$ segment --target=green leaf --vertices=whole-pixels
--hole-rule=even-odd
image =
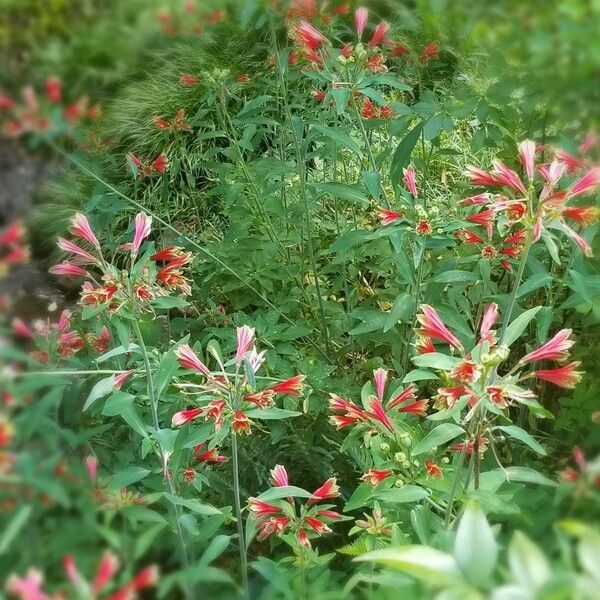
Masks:
[[[463,360],[460,358],[451,356],[441,353],[431,352],[413,357],[412,360],[415,365],[419,367],[425,367],[444,370],[451,370]]]
[[[295,596],[279,564],[265,557],[261,557],[256,561],[249,564],[255,570],[271,585],[288,600],[294,600]]]
[[[151,471],[148,469],[138,466],[132,466],[127,467],[115,475],[113,477],[110,484],[109,489],[116,490],[130,485],[145,478]]]
[[[381,178],[379,172],[375,171],[365,171],[362,173],[363,181],[368,192],[373,198],[377,199],[380,197],[381,183]]]
[[[399,186],[402,176],[402,169],[410,164],[412,152],[421,134],[424,123],[420,122],[405,136],[396,149],[393,154],[390,169],[390,174],[391,180],[394,186]]]
[[[546,477],[537,471],[528,467],[518,466],[511,466],[500,470],[504,474],[506,481],[513,482],[529,483],[547,486],[556,487],[558,483]]]
[[[429,496],[427,490],[418,486],[412,485],[405,485],[399,488],[392,488],[374,493],[375,497],[382,502],[390,504],[394,504],[418,502]]]
[[[409,545],[404,547],[375,550],[353,560],[363,562],[375,562],[401,571],[413,577],[433,585],[460,585],[464,582],[456,560],[450,555],[430,547],[415,545]]]
[[[390,312],[386,318],[383,327],[383,332],[385,333],[395,326],[397,322],[407,319],[413,314],[415,301],[413,297],[409,294],[405,293],[398,296],[394,302],[394,304]]]
[[[521,532],[517,531],[513,536],[508,549],[508,561],[514,578],[524,587],[532,593],[532,595],[550,579],[552,574],[551,567],[546,557],[537,545]]]
[[[287,410],[274,407],[275,408],[255,409],[245,411],[246,416],[252,418],[270,420],[277,420],[300,416],[302,413],[295,411]]]
[[[355,153],[360,158],[362,158],[362,151],[358,145],[349,134],[339,128],[328,127],[320,124],[312,124],[310,128],[339,145],[348,149]]]
[[[423,369],[414,369],[409,372],[402,380],[403,383],[408,383],[417,381],[438,379],[438,375],[434,372]]]
[[[431,281],[433,283],[468,283],[477,281],[479,279],[478,275],[472,272],[456,270],[451,270],[449,271],[445,271],[435,276]]]
[[[367,505],[369,500],[373,495],[373,487],[369,484],[365,482],[358,485],[344,506],[344,512],[352,511],[362,506]]]
[[[0,539],[0,556],[8,551],[13,540],[15,539],[22,529],[31,515],[32,511],[31,505],[24,505],[19,508],[17,513],[11,518],[9,523],[5,526]]]
[[[495,569],[498,555],[498,546],[491,528],[483,512],[478,504],[469,501],[461,518],[457,529],[454,548],[454,555],[460,568],[470,582],[477,585],[483,585]]]
[[[209,545],[204,552],[199,562],[200,565],[207,566],[222,554],[228,547],[231,540],[231,536],[221,534],[212,539]]]
[[[301,488],[294,486],[283,486],[272,488],[259,495],[257,498],[264,501],[274,500],[289,497],[312,498],[312,494]]]
[[[521,336],[530,322],[541,308],[540,305],[524,312],[512,321],[512,322],[508,327],[505,335],[502,341],[503,345],[508,346],[508,347]]]
[[[320,182],[316,183],[310,183],[306,185],[311,189],[316,190],[316,192],[323,194],[327,194],[335,198],[355,203],[364,205],[368,204],[368,199],[362,188],[358,186],[334,182]]]
[[[110,375],[109,377],[99,380],[92,388],[87,398],[82,410],[85,411],[96,401],[101,398],[111,393],[114,389],[114,375]]]
[[[547,273],[535,273],[526,281],[521,284],[516,297],[520,298],[529,294],[533,291],[542,287],[548,286],[552,281],[552,277]]]
[[[520,441],[528,446],[537,453],[542,456],[546,456],[546,452],[539,442],[533,438],[530,434],[518,426],[511,425],[509,426],[499,426],[495,428],[501,430],[511,437]]]
[[[456,424],[452,423],[442,423],[429,432],[426,436],[414,445],[411,452],[412,456],[424,453],[430,449],[444,444],[460,435],[465,433],[463,428]]]

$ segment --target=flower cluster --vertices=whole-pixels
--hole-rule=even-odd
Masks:
[[[152,254],[146,253],[140,256],[141,246],[151,233],[151,217],[140,212],[135,218],[133,242],[121,245],[119,249],[129,253],[130,267],[128,271],[120,270],[104,258],[100,244],[87,218],[81,214],[76,214],[71,221],[71,234],[76,238],[85,242],[90,248],[86,249],[67,239],[59,238],[58,247],[71,255],[69,259],[51,268],[50,272],[59,276],[87,278],[82,289],[80,303],[84,306],[105,306],[113,313],[122,310],[150,310],[154,301],[175,292],[185,295],[191,294],[190,284],[184,273],[192,258],[191,254],[178,247],[168,247]]]
[[[105,552],[100,561],[93,580],[88,582],[77,569],[75,558],[66,555],[63,560],[63,567],[68,580],[75,590],[77,596],[96,600],[103,596],[106,600],[133,600],[138,597],[138,592],[152,588],[156,585],[159,575],[158,568],[154,566],[145,567],[141,570],[128,582],[107,595],[103,594],[114,585],[114,579],[120,567],[117,557],[110,552]],[[42,573],[34,568],[30,568],[22,578],[13,573],[6,582],[6,589],[8,593],[21,600],[57,600],[65,596],[59,595],[48,595],[43,589],[44,578]]]
[[[572,228],[571,224],[585,227],[597,220],[599,212],[596,206],[571,204],[571,201],[590,193],[600,187],[600,166],[593,166],[577,180],[566,185],[562,181],[568,173],[578,166],[569,161],[568,154],[561,150],[555,151],[551,162],[536,165],[535,156],[540,149],[532,140],[525,140],[518,145],[520,163],[527,179],[527,186],[518,173],[499,160],[493,161],[493,169],[489,172],[474,166],[467,166],[467,173],[473,185],[502,190],[498,193],[481,193],[463,200],[461,204],[483,208],[479,212],[465,217],[467,221],[482,228],[490,240],[495,226],[505,236],[500,252],[511,258],[518,255],[520,247],[528,240],[535,243],[543,236],[548,236],[550,230],[563,231],[588,257],[593,253],[589,244]],[[466,232],[465,237],[471,236],[475,243],[482,243],[481,236]],[[517,231],[510,230],[517,226]]]
[[[258,390],[250,382],[255,376],[265,360],[265,351],[258,352],[254,344],[254,329],[248,326],[237,327],[237,347],[234,359],[226,364],[218,357],[220,371],[212,372],[188,345],[182,345],[175,351],[181,366],[202,376],[205,382],[197,386],[200,392],[200,399],[209,398],[203,405],[185,409],[174,414],[172,418],[172,426],[179,426],[201,417],[214,422],[215,430],[219,431],[225,425],[237,434],[250,434],[253,423],[250,416],[262,417],[260,412],[274,407],[276,395],[297,396],[302,392],[304,376],[298,375]],[[235,367],[235,373],[227,372],[226,367],[231,365]]]
[[[142,160],[132,153],[128,154],[128,160],[133,173],[140,179],[144,179],[153,175],[163,175],[169,167],[169,161],[167,155],[163,152],[152,160]],[[160,129],[173,129],[175,119],[170,123],[160,118],[160,122],[165,124],[165,127],[159,127],[156,120],[159,117],[156,117],[154,123]],[[177,130],[188,130],[181,127],[189,127],[184,123],[176,123],[175,125],[181,129]]]
[[[282,490],[286,495],[278,499],[277,494],[272,494],[273,488],[262,495],[269,498],[269,501],[253,497],[248,499],[248,509],[253,518],[257,519],[258,531],[258,539],[263,540],[272,535],[283,536],[290,533],[288,540],[292,545],[298,545],[302,547],[311,547],[311,538],[321,536],[332,531],[328,523],[342,519],[342,515],[333,510],[334,504],[321,504],[326,500],[338,497],[340,493],[335,478],[330,478],[311,494],[306,501],[298,506],[294,497],[287,497],[288,490]],[[287,488],[289,484],[286,469],[281,465],[276,465],[271,472],[271,483],[274,488]]]
[[[174,116],[170,121],[159,116],[155,116],[153,119],[153,123],[157,129],[172,132],[191,131],[191,127],[185,120],[185,109],[182,108],[178,110]],[[154,163],[156,163],[156,159]]]
[[[467,351],[459,339],[443,322],[436,310],[428,305],[421,305],[417,319],[421,326],[417,331],[417,347],[426,348],[422,355],[413,359],[417,366],[426,366],[443,372],[444,386],[440,387],[434,400],[434,407],[439,410],[459,410],[467,405],[472,411],[481,405],[495,413],[507,409],[513,402],[531,406],[538,406],[533,391],[522,387],[521,383],[531,378],[547,381],[564,388],[573,388],[579,381],[582,375],[577,369],[579,361],[567,362],[570,348],[574,343],[569,329],[564,329],[555,334],[549,341],[524,356],[506,374],[499,374],[498,369],[509,357],[509,350],[498,338],[494,326],[499,317],[497,304],[491,304],[485,309],[473,348]],[[543,361],[557,361],[563,364],[555,368],[530,370],[531,366]],[[438,353],[434,340],[450,347],[452,355]],[[485,441],[478,444],[480,449],[485,446]]]
[[[9,225],[0,235],[0,279],[7,275],[11,267],[22,264],[27,263],[29,258],[29,250],[25,241],[25,232],[20,222],[16,221]]]
[[[219,23],[225,19],[226,15],[225,11],[221,9],[216,9],[204,12],[199,11],[199,4],[192,0],[185,1],[183,15],[171,10],[169,12],[162,10],[157,13],[157,20],[164,34],[170,37],[178,35],[193,35],[200,36],[204,34],[207,27],[213,26]]]
[[[49,77],[46,82],[44,98],[40,98],[32,86],[28,86],[22,90],[22,101],[18,102],[6,94],[0,91],[0,111],[6,111],[9,117],[4,126],[4,133],[11,137],[18,137],[28,133],[41,133],[49,131],[52,127],[59,124],[52,121],[56,113],[55,108],[60,106],[62,119],[71,126],[75,126],[83,119],[97,119],[100,115],[100,108],[96,105],[90,106],[87,97],[82,97],[69,104],[64,104],[62,84],[57,77]]]

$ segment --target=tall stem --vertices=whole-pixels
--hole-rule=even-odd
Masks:
[[[231,435],[232,457],[233,482],[234,492],[234,504],[235,508],[238,534],[238,543],[240,560],[240,564],[244,595],[246,600],[250,599],[247,566],[247,556],[245,539],[243,523],[241,511],[240,486],[239,481],[239,468],[238,453],[237,436],[233,430]]]
[[[134,319],[133,324],[134,331],[141,351],[146,371],[147,391],[150,400],[153,424],[156,434],[156,440],[161,456],[161,460],[165,457],[165,452],[158,435],[160,428],[158,413],[158,400],[154,384],[151,365],[148,353],[139,325],[138,321]],[[182,527],[180,521],[180,510],[178,505],[173,504],[176,525],[176,529],[180,550],[182,568],[189,568],[189,559]],[[169,494],[175,495],[175,491],[172,480],[168,475],[165,468],[164,480],[166,481]],[[193,598],[191,591],[186,584],[184,590],[186,598],[190,600]]]

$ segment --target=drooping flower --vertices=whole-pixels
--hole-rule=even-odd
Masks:
[[[100,592],[112,579],[119,568],[119,562],[116,556],[110,552],[105,552],[101,559],[92,586],[95,593]]]
[[[524,185],[516,172],[510,168],[501,161],[497,159],[493,161],[493,172],[495,179],[499,185],[507,186],[521,194],[526,195],[527,191]]]
[[[89,455],[84,458],[84,463],[88,477],[91,482],[94,482],[97,478],[98,461],[96,457],[92,455]]]
[[[591,247],[587,241],[564,222],[559,222],[558,226],[577,246],[581,249],[585,256],[590,257],[594,254]]]
[[[206,376],[210,376],[211,373],[207,366],[202,362],[194,352],[189,345],[185,344],[178,348],[175,353],[181,366],[195,371]]]
[[[34,335],[33,331],[29,328],[23,320],[17,317],[12,320],[12,329],[14,334],[19,337],[26,339],[33,339]]]
[[[279,514],[281,511],[279,507],[277,506],[261,500],[257,498],[252,497],[248,499],[248,508],[249,510],[255,518],[260,518],[266,516]]]
[[[413,414],[418,416],[425,417],[428,404],[428,399],[420,399],[413,402],[407,403],[397,408],[399,413]]]
[[[403,214],[399,212],[384,208],[380,207],[378,210],[379,218],[383,225],[388,225],[394,222],[403,218]]]
[[[129,370],[115,376],[114,381],[114,386],[118,391],[131,376],[133,374],[134,370]]]
[[[14,574],[10,575],[6,583],[6,589],[9,593],[19,597],[22,600],[52,600],[49,596],[45,594],[41,588],[43,581],[43,576],[41,572],[31,567],[22,579]]]
[[[474,185],[492,187],[500,185],[498,181],[494,175],[483,170],[478,167],[471,165],[466,165],[466,174],[469,178],[471,183]],[[465,204],[478,204],[481,202],[469,202],[461,201]],[[478,195],[464,200],[469,200],[472,198],[480,198],[484,195]]]
[[[233,415],[232,424],[232,429],[234,433],[238,434],[249,435],[251,432],[251,427],[252,421],[242,411],[236,410]]]
[[[327,42],[327,38],[319,31],[316,28],[306,21],[302,20],[298,24],[294,26],[294,34],[302,45],[314,52],[318,50],[323,43]]]
[[[559,387],[571,389],[575,387],[576,384],[580,382],[582,376],[582,372],[576,370],[580,363],[579,361],[575,361],[553,369],[533,371],[533,377],[547,381]]]
[[[435,309],[431,305],[423,304],[420,308],[421,312],[417,315],[417,319],[422,327],[418,331],[419,335],[434,339],[440,340],[448,344],[455,349],[461,349],[462,345],[458,339],[444,324]]]
[[[205,443],[200,443],[194,447],[194,456],[198,462],[221,464],[228,459],[224,456],[218,454],[217,448],[205,450]]]
[[[389,477],[393,475],[393,471],[388,469],[384,469],[380,470],[376,469],[370,469],[368,472],[361,476],[360,480],[370,483],[374,487],[378,485],[383,481]]]
[[[521,364],[538,361],[545,360],[564,361],[568,356],[568,350],[573,346],[574,342],[570,337],[572,333],[572,329],[564,329],[556,333],[553,338],[537,349],[524,356],[520,361]]]
[[[600,213],[600,209],[595,206],[567,206],[562,210],[561,215],[574,221],[578,224],[584,226],[589,226],[597,221]]]
[[[458,385],[458,386],[438,388],[434,404],[435,408],[439,410],[450,409],[464,396],[469,396],[469,404],[472,405],[477,401],[477,395],[464,385]]]
[[[97,260],[92,254],[78,246],[72,242],[61,237],[59,237],[58,240],[57,245],[59,249],[69,253],[78,257],[76,260],[82,264],[93,264],[97,263]]]
[[[315,534],[320,535],[331,532],[331,528],[325,523],[315,517],[311,516],[305,516],[304,521],[311,529]]]
[[[416,174],[414,169],[411,165],[403,170],[403,181],[406,188],[412,195],[416,199],[418,196],[418,192],[416,182]]]

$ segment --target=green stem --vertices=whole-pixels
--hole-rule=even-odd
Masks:
[[[158,435],[160,428],[158,413],[158,400],[154,384],[150,360],[143,336],[138,321],[134,318],[133,326],[142,354],[147,376],[147,391],[150,402],[156,441],[161,455],[161,460],[164,460],[165,452]],[[180,521],[181,516],[179,506],[173,503],[176,528],[180,551],[181,564],[184,569],[189,568],[189,560],[182,527]],[[164,478],[167,484],[167,488],[170,495],[176,495],[172,479],[168,474],[165,465],[165,471]],[[190,589],[187,584],[184,587],[185,596],[188,600],[192,600],[193,596]]]
[[[242,517],[240,492],[237,435],[232,431],[231,437],[232,453],[233,487],[234,487],[234,501],[236,516],[238,536],[238,542],[240,561],[240,567],[242,579],[244,595],[246,600],[250,598],[248,578],[247,556],[244,529]]]

